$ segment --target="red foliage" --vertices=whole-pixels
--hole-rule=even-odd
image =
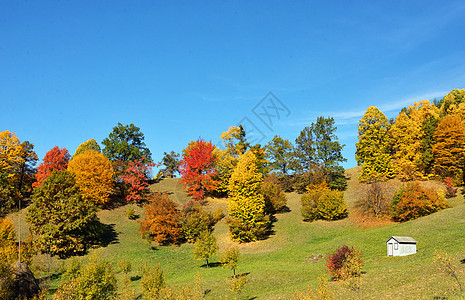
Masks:
[[[341,247],[336,249],[336,252],[332,254],[328,254],[328,257],[326,257],[326,265],[328,274],[331,275],[333,280],[338,280],[342,278],[343,266],[344,268],[344,263],[356,250],[352,247],[348,247],[346,244]]]
[[[38,170],[36,176],[37,181],[33,183],[32,187],[39,187],[42,181],[46,179],[54,170],[58,171],[62,171],[67,169],[68,163],[70,159],[70,154],[66,148],[61,148],[61,150],[58,146],[54,146],[51,150],[47,152],[44,158],[42,163],[38,166]]]
[[[181,182],[186,190],[186,186],[189,194],[193,196],[194,200],[199,201],[205,198],[205,193],[213,190],[217,187],[218,183],[217,181],[213,179],[217,174],[215,166],[216,158],[213,154],[214,147],[211,142],[205,142],[203,139],[199,138],[199,140],[191,145],[183,156],[179,169],[179,171],[182,177]]]
[[[147,174],[149,174],[151,170],[151,167],[155,166],[155,163],[145,163],[143,162],[146,156],[144,155],[141,159],[133,161],[128,163],[129,167],[125,169],[124,174],[120,177],[122,181],[129,185],[128,193],[129,193],[126,197],[127,202],[132,200],[137,201],[142,199],[144,191],[149,184],[145,181],[149,178],[147,178]]]
[[[444,182],[446,186],[446,198],[450,198],[455,197],[458,189],[453,187],[453,182],[452,178],[448,177],[444,179]]]

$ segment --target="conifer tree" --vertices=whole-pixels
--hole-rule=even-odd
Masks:
[[[240,159],[236,168],[231,176],[229,183],[229,213],[230,219],[229,223],[231,235],[233,240],[242,242],[246,242],[258,240],[264,236],[269,225],[269,219],[265,214],[265,201],[263,196],[260,192],[260,187],[263,179],[263,175],[257,171],[256,158],[252,151],[247,151]]]

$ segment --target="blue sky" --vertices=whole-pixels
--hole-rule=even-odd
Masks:
[[[333,116],[338,127],[337,135],[344,145],[345,167],[356,166],[354,155],[358,120],[370,105],[378,106],[388,117],[395,117],[401,108],[418,100],[440,98],[452,89],[465,87],[465,3],[461,1],[359,1],[321,2],[299,1],[16,1],[3,1],[0,5],[0,101],[1,105],[0,130],[14,131],[21,141],[28,140],[32,142],[40,159],[54,146],[66,147],[72,155],[79,144],[91,138],[101,142],[119,122],[126,124],[132,123],[141,128],[155,161],[160,160],[164,151],[181,151],[189,141],[202,137],[217,143],[222,132],[242,121],[246,124],[250,138],[265,144],[276,134],[293,141],[302,129],[316,120],[317,116]]]

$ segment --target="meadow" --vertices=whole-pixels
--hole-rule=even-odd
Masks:
[[[364,265],[360,291],[362,299],[439,299],[453,297],[458,293],[458,286],[453,280],[440,272],[434,264],[434,249],[448,251],[458,271],[459,280],[465,280],[465,221],[464,199],[461,193],[449,200],[450,208],[419,219],[403,223],[395,223],[390,221],[374,222],[361,219],[355,208],[357,200],[366,188],[357,181],[359,168],[346,170],[349,181],[344,197],[349,209],[349,217],[338,221],[303,222],[300,213],[300,195],[296,193],[287,193],[288,212],[277,214],[273,227],[273,234],[264,240],[245,244],[237,244],[241,253],[237,273],[246,273],[249,280],[242,293],[243,299],[292,299],[293,294],[309,287],[316,289],[318,277],[323,275],[328,281],[328,285],[336,299],[356,299],[357,295],[343,287],[340,282],[333,282],[326,273],[324,256],[343,245],[353,246],[362,251]],[[107,224],[112,228],[113,234],[107,246],[93,249],[85,256],[78,258],[85,261],[92,253],[111,262],[117,271],[117,260],[128,259],[132,264],[132,287],[141,292],[138,267],[145,264],[158,265],[164,270],[168,286],[183,286],[192,284],[197,273],[202,276],[202,287],[208,291],[206,299],[232,299],[236,297],[228,289],[226,280],[233,273],[217,264],[220,254],[233,244],[229,238],[227,225],[224,218],[215,226],[214,231],[219,247],[218,253],[211,259],[212,267],[207,268],[204,261],[194,260],[192,252],[194,248],[193,244],[166,246],[153,245],[141,238],[138,220],[129,220],[126,216],[127,204],[113,209],[101,210],[98,215],[102,223]],[[418,241],[418,254],[402,257],[387,257],[386,242],[389,236],[410,236]],[[152,185],[150,189],[155,192],[168,192],[170,198],[181,206],[189,201],[178,179],[165,179]],[[63,262],[57,259],[43,256],[40,262],[43,268],[39,276],[48,279],[52,291],[58,286]],[[209,198],[206,208],[213,211],[220,207],[227,214],[227,199]],[[19,222],[26,210],[8,216],[18,228]],[[135,206],[136,213],[143,219],[143,208]],[[397,187],[402,183],[391,180],[390,186]],[[431,186],[442,186],[437,182],[427,182]],[[23,236],[27,226],[22,219]],[[123,275],[120,271],[117,276],[120,281]]]

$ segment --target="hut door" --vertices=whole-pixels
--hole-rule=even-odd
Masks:
[[[388,243],[388,256],[393,256],[393,243]]]

